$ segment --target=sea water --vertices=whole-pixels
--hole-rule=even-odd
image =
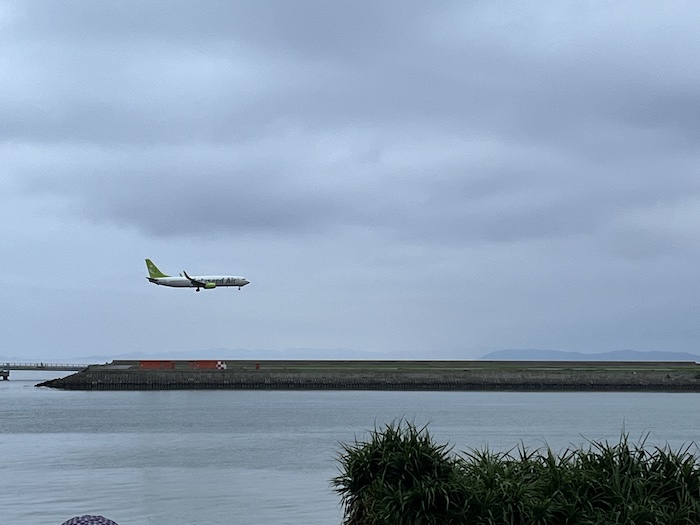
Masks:
[[[340,524],[343,516],[339,498],[329,481],[338,474],[338,457],[342,444],[367,439],[371,430],[402,419],[427,428],[436,442],[452,444],[454,452],[472,449],[508,450],[521,445],[532,448],[548,446],[556,450],[584,445],[590,440],[616,443],[624,431],[634,443],[644,438],[647,446],[695,447],[700,427],[700,394],[634,393],[404,392],[346,391],[176,391],[70,392],[35,387],[36,380],[0,381],[0,520],[5,523],[58,525],[74,515],[101,514],[122,525],[305,524]]]

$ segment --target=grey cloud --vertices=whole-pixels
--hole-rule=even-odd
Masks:
[[[541,150],[538,157],[527,158],[528,149],[517,150],[507,144],[497,147],[482,143],[457,143],[439,150],[439,134],[421,147],[421,137],[410,131],[397,143],[363,129],[344,133],[344,141],[331,140],[305,129],[292,134],[285,130],[244,146],[206,146],[113,150],[75,148],[75,162],[68,155],[58,172],[48,173],[40,169],[27,180],[26,190],[31,192],[60,193],[76,200],[75,209],[94,220],[106,220],[156,235],[182,235],[212,231],[236,233],[249,232],[292,235],[337,233],[345,227],[380,230],[390,239],[417,240],[428,243],[509,242],[526,239],[598,235],[614,218],[649,209],[661,203],[672,206],[698,191],[698,180],[691,176],[674,177],[672,185],[662,174],[674,169],[684,173],[689,169],[680,161],[663,161],[649,171],[644,158],[620,172],[615,168],[567,167],[568,160]]]
[[[655,126],[654,113],[686,134],[695,132],[692,116],[674,122],[662,108],[676,98],[678,119],[691,107],[694,94],[681,93],[662,78],[680,75],[685,65],[667,61],[664,46],[646,63],[635,49],[636,42],[649,40],[663,44],[663,32],[608,37],[601,29],[586,35],[587,25],[579,23],[571,36],[561,29],[551,42],[538,42],[534,29],[514,40],[511,25],[520,21],[507,9],[465,9],[454,3],[440,9],[392,4],[366,4],[363,9],[327,3],[273,4],[210,4],[206,9],[176,2],[165,9],[142,3],[125,7],[80,3],[35,5],[22,31],[28,48],[15,50],[50,67],[35,80],[51,87],[52,99],[29,100],[4,108],[5,133],[18,132],[21,138],[47,140],[59,134],[71,140],[132,143],[243,140],[279,120],[304,121],[316,126],[339,120],[359,119],[381,125],[429,120],[433,125],[451,125],[469,134],[494,134],[520,141],[554,141],[573,149],[588,132],[586,123],[618,114],[618,134],[625,134],[624,123]],[[540,30],[553,30],[554,20]],[[652,25],[649,17],[641,20],[642,25]],[[49,66],[57,62],[69,71]],[[639,122],[640,111],[650,116]]]
[[[239,305],[237,333],[250,347],[278,346],[409,349],[419,353],[431,348],[552,347],[605,350],[630,341],[644,349],[646,335],[687,346],[692,339],[699,242],[698,113],[700,69],[694,67],[700,13],[694,4],[637,2],[540,4],[515,2],[261,2],[42,2],[5,2],[0,13],[0,176],[3,223],[0,240],[12,255],[5,276],[15,284],[10,321],[21,327],[33,303],[45,304],[42,290],[27,290],[32,274],[47,271],[89,276],[101,265],[124,281],[90,296],[89,310],[98,311],[106,297],[115,304],[103,310],[133,329],[135,344],[225,346],[230,334],[177,332],[138,324],[151,313],[144,296],[167,315],[192,314],[193,323],[226,326]],[[191,296],[144,288],[142,254],[176,267],[239,266],[254,282],[235,308],[228,295],[209,295],[190,310]],[[71,324],[54,314],[66,293],[83,293],[94,282],[60,283],[42,315],[48,326]],[[82,341],[111,338],[102,326]],[[57,338],[37,330],[35,344]],[[83,300],[76,294],[69,303],[79,312]],[[299,291],[298,274],[310,276]]]

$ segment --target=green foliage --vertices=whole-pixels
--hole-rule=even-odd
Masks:
[[[667,448],[645,448],[644,442],[633,446],[624,434],[617,444],[591,442],[587,449],[568,449],[557,455],[548,448],[530,452],[521,446],[507,453],[495,453],[488,450],[474,450],[455,456],[447,446],[434,444],[425,426],[419,429],[412,424],[399,422],[371,432],[369,441],[342,446],[340,474],[332,481],[344,504],[346,525],[410,524],[547,525],[651,524],[684,525],[700,523],[700,464],[688,447],[675,452]]]
[[[414,425],[397,423],[389,425],[381,431],[375,430],[368,442],[356,442],[353,446],[343,445],[343,452],[339,459],[341,463],[341,475],[332,480],[346,508],[346,523],[354,525],[387,524],[418,524],[422,525],[460,523],[454,519],[460,515],[464,501],[460,498],[465,492],[460,489],[461,478],[458,461],[450,456],[450,449],[445,445],[434,445],[426,428],[418,429]]]

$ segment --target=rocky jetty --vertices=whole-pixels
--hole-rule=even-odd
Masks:
[[[104,365],[93,365],[76,374],[42,383],[38,386],[72,390],[254,389],[277,390],[412,390],[435,391],[508,390],[521,391],[643,391],[700,392],[700,365],[693,362],[583,362],[493,361],[226,361],[117,361]]]

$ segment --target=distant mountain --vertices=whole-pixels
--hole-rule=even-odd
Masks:
[[[38,362],[55,363],[106,363],[115,360],[205,360],[209,359],[248,360],[402,360],[449,359],[453,360],[472,359],[475,357],[434,352],[429,355],[419,352],[410,353],[402,352],[373,352],[344,348],[321,349],[317,348],[290,348],[282,350],[253,349],[211,348],[186,351],[130,352],[118,354],[69,357],[51,357],[38,355],[30,357],[0,356],[0,363]],[[489,353],[477,358],[481,360],[520,360],[543,361],[689,361],[700,362],[700,355],[682,352],[665,352],[659,351],[645,352],[628,350],[599,353],[588,353],[533,349],[507,349]]]
[[[289,348],[281,350],[262,349],[208,348],[209,349],[175,350],[171,351],[167,350],[151,352],[125,352],[117,354],[96,354],[84,356],[66,356],[54,357],[42,355],[35,355],[30,357],[0,356],[0,363],[9,362],[13,363],[30,362],[92,364],[108,363],[114,360],[270,360],[367,360],[400,359],[425,359],[425,356],[415,357],[405,356],[398,352],[374,352],[348,348]]]
[[[485,360],[517,360],[570,361],[689,361],[700,362],[700,355],[683,352],[645,351],[626,350],[597,353],[587,353],[534,349],[507,349],[488,353],[478,359]]]
[[[70,359],[66,362],[106,363],[115,360],[215,360],[221,359],[238,360],[367,360],[384,358],[370,352],[358,350],[341,348],[328,349],[310,348],[291,348],[282,350],[254,349],[209,348],[211,349],[196,349],[184,351],[132,352],[110,355],[100,355],[84,356]]]

